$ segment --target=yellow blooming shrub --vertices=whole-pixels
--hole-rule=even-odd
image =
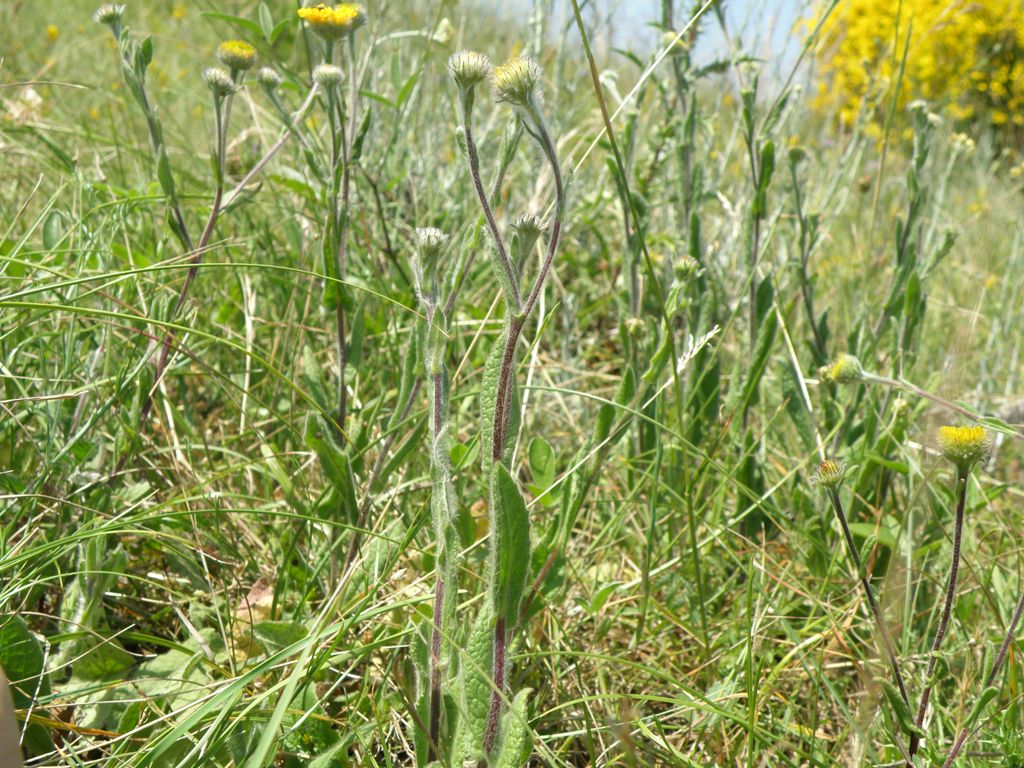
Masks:
[[[932,110],[944,111],[958,122],[987,123],[1016,137],[1024,136],[1024,2],[1020,0],[902,0],[842,0],[825,20],[815,49],[819,70],[817,105],[824,110],[835,110],[843,124],[853,124],[866,98],[877,104],[881,115],[891,103],[909,33],[905,71],[897,106],[900,110],[914,99],[927,99]],[[814,30],[829,3],[823,0],[807,23]]]

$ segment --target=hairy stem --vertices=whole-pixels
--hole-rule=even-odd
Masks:
[[[517,279],[482,183],[479,166],[479,160],[473,136],[471,122],[471,104],[463,104],[463,127],[465,136],[467,157],[475,191],[493,240],[498,259],[510,287],[510,314],[519,312],[520,298]]]
[[[506,680],[506,654],[507,636],[505,618],[501,616],[496,619],[493,641],[493,662],[492,681],[494,688],[491,699],[484,736],[483,749],[485,755],[489,756],[494,748],[497,735],[501,708],[501,702]]]

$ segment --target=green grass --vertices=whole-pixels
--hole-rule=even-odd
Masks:
[[[416,657],[425,658],[435,579],[429,387],[411,341],[426,325],[412,285],[416,227],[436,227],[452,237],[445,259],[473,257],[447,325],[442,357],[451,379],[448,436],[460,537],[457,605],[444,642],[465,670],[469,626],[487,600],[489,479],[481,464],[486,358],[502,336],[505,311],[457,134],[458,97],[444,64],[461,47],[484,51],[497,63],[523,48],[543,65],[543,112],[570,184],[561,247],[519,347],[517,385],[524,410],[509,469],[528,505],[534,553],[528,584],[545,575],[511,643],[508,694],[530,688],[531,766],[902,766],[877,634],[827,497],[811,480],[823,452],[849,465],[841,494],[857,546],[878,537],[865,556],[916,710],[950,565],[956,470],[937,450],[938,425],[969,422],[943,399],[1006,431],[1021,431],[1024,230],[1013,153],[982,132],[975,151],[956,150],[951,123],[898,115],[885,149],[863,126],[843,134],[810,107],[809,53],[788,83],[767,76],[744,102],[758,64],[739,60],[699,73],[685,57],[607,52],[591,7],[563,28],[493,23],[493,4],[368,3],[369,25],[355,33],[363,73],[358,112],[370,116],[352,183],[346,274],[323,274],[329,177],[310,170],[329,153],[323,103],[257,177],[260,186],[219,217],[181,312],[173,312],[189,266],[159,183],[144,117],[127,91],[109,30],[91,21],[92,3],[38,1],[0,7],[0,646],[29,766],[404,766],[423,748]],[[147,87],[162,125],[184,221],[196,242],[213,200],[213,107],[200,75],[222,39],[244,37],[284,76],[280,101],[295,111],[307,95],[316,41],[288,22],[272,46],[263,38],[258,2],[129,3],[132,38],[154,37]],[[941,763],[977,700],[1020,593],[1021,442],[1003,434],[992,458],[970,476],[959,588],[917,766]],[[958,766],[1024,765],[1019,654],[1014,645]],[[225,185],[231,190],[282,133],[280,117],[251,77],[233,105]],[[553,177],[536,143],[524,135],[493,201],[503,232],[523,212],[552,216]],[[479,86],[473,124],[487,187],[512,110],[494,103]],[[345,440],[338,440],[336,315],[324,287],[342,285],[348,303]],[[844,351],[900,385],[827,383],[818,370]],[[173,346],[148,419],[140,419],[164,338]],[[273,23],[296,18],[293,1],[266,2]],[[551,530],[565,546],[542,575]],[[712,7],[694,24],[701,33],[719,23]],[[241,16],[257,26],[238,26],[202,10]],[[688,2],[674,9],[677,31],[690,19]],[[539,260],[526,256],[527,287]],[[444,16],[452,32],[431,38]]]

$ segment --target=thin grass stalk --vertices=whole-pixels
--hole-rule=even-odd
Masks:
[[[897,658],[892,640],[866,570],[855,544],[837,489],[828,487],[828,495],[838,522],[842,530],[850,558],[853,562],[868,601],[871,612],[881,639],[883,647],[903,701],[909,706],[910,701],[907,687]]]
[[[1017,627],[1024,612],[1024,591],[1018,602],[998,653],[986,681],[985,688],[992,687],[1008,654],[1009,648],[1015,638]],[[942,768],[951,768],[967,740],[973,731],[971,727],[964,727],[959,733],[949,754],[943,764]]]
[[[925,677],[925,686],[921,694],[919,705],[915,719],[915,725],[921,730],[925,718],[934,684],[933,677],[939,653],[948,628],[955,596],[959,566],[967,488],[968,468],[959,467],[957,473],[957,502],[954,529],[952,561],[947,581],[944,602],[939,624],[933,642]],[[909,747],[909,754],[912,759],[920,746],[920,737],[918,733],[913,733],[910,738]]]

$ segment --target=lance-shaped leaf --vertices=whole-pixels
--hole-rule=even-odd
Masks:
[[[481,609],[472,627],[466,645],[466,655],[461,666],[461,703],[460,734],[462,761],[474,763],[483,757],[482,747],[492,689],[491,684],[492,644],[494,621],[494,613],[486,603]]]
[[[528,723],[528,708],[530,689],[525,689],[516,695],[509,710],[504,716],[502,728],[503,734],[500,750],[496,763],[496,768],[521,768],[529,759],[532,745],[531,732]]]
[[[495,526],[491,533],[494,538],[493,548],[494,558],[491,589],[493,606],[497,617],[504,617],[507,626],[511,628],[515,625],[530,567],[530,524],[528,512],[517,485],[502,463],[495,466],[492,492],[493,518]]]

